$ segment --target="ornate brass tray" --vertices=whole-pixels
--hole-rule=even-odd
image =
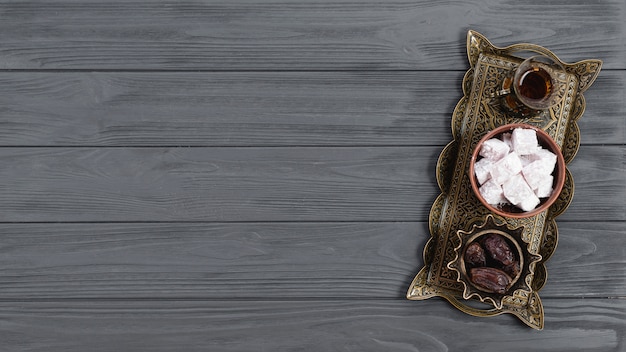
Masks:
[[[484,317],[512,313],[531,328],[542,329],[544,325],[543,307],[538,292],[546,282],[547,272],[544,264],[557,248],[558,232],[555,218],[565,211],[573,198],[574,184],[571,173],[567,169],[565,185],[558,199],[548,210],[528,218],[509,218],[490,213],[473,194],[467,173],[472,152],[476,144],[484,134],[500,125],[522,122],[533,125],[547,132],[558,143],[567,164],[573,159],[577,152],[580,140],[580,131],[576,121],[582,116],[585,109],[584,91],[593,83],[600,71],[602,62],[598,60],[586,60],[571,64],[564,63],[549,50],[538,45],[523,43],[501,48],[494,46],[482,35],[474,31],[469,31],[467,37],[467,52],[470,68],[465,75],[462,85],[464,95],[458,103],[452,115],[452,130],[453,140],[442,150],[437,164],[436,177],[441,192],[432,206],[429,217],[429,228],[431,236],[424,248],[424,265],[408,288],[407,298],[411,300],[422,300],[437,296],[444,298],[460,310],[471,315]],[[504,294],[498,295],[472,291],[462,279],[457,265],[459,248],[474,231],[488,228],[498,229],[516,233],[527,258],[518,283]],[[509,116],[492,98],[494,92],[498,90],[503,78],[524,60],[514,54],[526,51],[543,54],[562,64],[565,72],[562,76],[567,85],[567,92],[561,103],[535,116],[523,118]]]

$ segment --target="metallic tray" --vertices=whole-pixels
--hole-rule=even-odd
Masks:
[[[583,93],[593,83],[600,71],[602,62],[598,60],[586,60],[571,64],[565,63],[549,50],[538,45],[522,43],[500,48],[493,45],[481,34],[470,30],[467,36],[467,52],[470,68],[465,75],[462,85],[464,95],[458,103],[452,115],[452,128],[453,140],[442,150],[437,164],[436,177],[441,193],[433,203],[429,217],[429,228],[431,236],[424,248],[424,265],[410,285],[407,294],[408,300],[422,300],[437,296],[444,298],[460,310],[470,315],[487,317],[507,313],[513,314],[530,327],[541,330],[544,325],[544,311],[538,292],[546,284],[547,274],[545,263],[555,251],[558,240],[558,232],[555,218],[565,211],[573,198],[574,184],[571,173],[567,170],[565,184],[559,198],[548,210],[531,217],[518,219],[498,216],[489,212],[480,202],[473,193],[467,173],[472,152],[476,144],[485,133],[501,125],[512,123],[527,123],[546,131],[560,147],[566,163],[571,162],[577,153],[580,141],[580,131],[576,121],[583,115],[585,108]],[[517,284],[503,295],[492,294],[473,290],[462,277],[458,268],[459,249],[474,232],[490,229],[517,233],[518,247],[523,248],[528,257],[522,269],[522,276]],[[499,89],[503,78],[524,59],[515,55],[524,52],[541,53],[564,65],[567,92],[561,103],[535,116],[524,118],[508,116],[493,99],[492,94]]]

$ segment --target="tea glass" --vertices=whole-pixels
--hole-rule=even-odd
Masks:
[[[520,117],[527,117],[539,114],[543,111],[556,105],[562,100],[566,88],[564,80],[559,78],[565,71],[561,64],[549,57],[542,55],[535,55],[526,59],[514,70],[507,74],[502,83],[501,89],[493,94],[494,97],[499,98],[502,106],[509,112],[515,116]]]

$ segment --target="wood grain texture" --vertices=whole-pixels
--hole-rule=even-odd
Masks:
[[[574,0],[546,5],[542,2],[534,4],[511,1],[439,1],[435,3],[427,0],[369,1],[249,1],[83,1],[2,1],[0,15],[0,69],[87,69],[262,70],[307,69],[326,70],[465,69],[465,35],[469,28],[486,34],[496,45],[504,46],[518,42],[532,42],[551,48],[567,62],[599,57],[605,61],[607,69],[626,69],[624,39],[626,35],[624,21],[626,10],[622,0],[589,1]]]
[[[626,87],[626,3],[622,0],[519,1],[331,0],[106,0],[0,0],[0,351],[134,351],[541,351],[620,352],[626,350],[626,253],[623,245],[626,234]],[[559,246],[547,265],[549,278],[540,294],[545,308],[545,331],[532,331],[510,315],[482,319],[465,315],[440,298],[417,303],[403,298],[410,281],[422,265],[422,251],[428,238],[427,217],[436,194],[435,167],[439,153],[450,140],[450,116],[461,95],[461,81],[468,67],[465,43],[468,28],[483,33],[498,47],[525,41],[548,47],[568,63],[594,57],[604,61],[603,71],[586,95],[587,109],[580,123],[582,146],[570,167],[577,191],[569,210],[559,218]]]
[[[35,300],[98,299],[198,299],[204,300],[253,299],[289,299],[293,300],[320,299],[404,299],[410,281],[423,264],[421,252],[429,236],[426,222],[378,223],[296,223],[144,224],[125,223],[111,224],[0,224],[0,300],[31,299]],[[626,254],[623,249],[626,231],[626,223],[560,222],[559,248],[547,264],[549,280],[540,293],[541,298],[626,297]]]
[[[220,301],[199,302],[187,301],[40,302],[0,303],[0,337],[6,350],[81,352],[87,350],[96,352],[113,351],[256,351],[461,351],[478,349],[482,351],[546,351],[620,352],[625,349],[623,332],[626,327],[626,301],[622,299],[545,299],[546,327],[542,332],[530,330],[510,315],[487,318],[468,317],[439,299],[426,302],[357,300],[351,301]]]
[[[0,171],[0,177],[5,181],[0,196],[4,201],[0,208],[2,221],[243,221],[366,220],[401,220],[407,216],[414,217],[421,206],[424,214],[434,198],[436,186],[432,170],[420,169],[419,165],[437,157],[433,148],[107,148],[6,148],[0,150],[0,160],[6,167]]]
[[[464,71],[362,72],[230,72],[206,73],[170,72],[98,72],[94,73],[0,72],[0,146],[266,146],[445,145],[451,140],[450,121],[455,105],[462,96],[461,85]],[[623,144],[626,139],[626,107],[621,102],[626,94],[626,71],[604,71],[586,94],[587,109],[580,123],[582,144]]]
[[[334,148],[0,148],[0,177],[3,181],[0,191],[0,222],[146,221],[413,221],[427,218],[432,202],[439,193],[435,180],[435,164],[442,147]],[[623,146],[589,146],[582,148],[570,168],[575,178],[576,192],[574,202],[561,219],[600,221],[625,220],[626,179],[624,179],[625,150]]]

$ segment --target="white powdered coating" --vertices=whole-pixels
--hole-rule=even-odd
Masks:
[[[501,204],[507,202],[506,198],[504,196],[502,187],[491,179],[482,185],[479,189],[481,196],[490,204],[495,204],[493,205]]]
[[[509,150],[512,150],[513,148],[512,135],[512,133],[503,133],[502,135],[502,139],[509,148]]]
[[[531,211],[535,209],[540,202],[540,199],[536,196],[537,195],[531,194],[521,202],[519,204],[515,204],[524,211]]]
[[[490,171],[493,166],[493,161],[487,158],[483,158],[475,163],[474,166],[475,173],[479,183],[481,185],[491,178]]]
[[[479,155],[492,161],[497,161],[501,159],[506,156],[509,152],[509,148],[507,144],[497,138],[493,138],[484,142],[479,153]]]
[[[551,174],[555,167],[557,162],[557,155],[546,149],[541,148],[535,152],[527,156],[531,162],[536,162],[538,161],[542,163],[543,167],[543,173]]]
[[[515,152],[512,152],[494,164],[490,172],[491,178],[495,180],[498,184],[502,184],[515,175],[520,173],[522,169],[522,165],[521,161],[519,157]]]
[[[484,200],[488,203],[495,206],[499,204],[507,203],[515,205],[524,211],[532,211],[540,202],[540,198],[546,198],[552,194],[554,177],[552,175],[557,162],[557,155],[541,147],[538,142],[536,131],[532,129],[517,128],[511,133],[505,133],[501,135],[502,140],[495,137],[484,142],[479,153],[483,158],[477,161],[474,165],[475,174],[481,186],[479,191]]]
[[[545,172],[546,169],[543,161],[537,160],[525,166],[522,170],[522,174],[524,178],[528,184],[533,190],[538,188],[539,186],[547,176],[551,176],[551,171]]]
[[[523,204],[527,204],[528,200],[534,201],[535,198],[537,198],[537,203],[535,206],[539,203],[537,197],[533,191],[520,174],[516,174],[504,183],[502,187],[504,195],[509,202],[517,206],[519,206]],[[522,210],[528,211],[526,208]]]
[[[529,129],[517,128],[512,131],[511,141],[514,149],[519,155],[526,155],[531,154],[537,151],[540,147],[537,138],[535,130]]]
[[[540,198],[544,198],[548,197],[552,194],[553,188],[553,186],[552,188],[554,177],[551,175],[549,175],[542,179],[542,181],[536,186],[538,187],[534,189],[535,194]]]

